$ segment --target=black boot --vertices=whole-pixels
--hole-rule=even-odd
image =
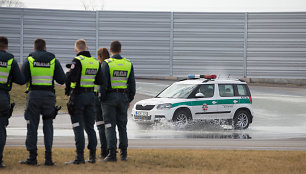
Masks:
[[[100,158],[104,159],[108,154],[108,150],[106,149],[101,149],[101,153],[99,157]]]
[[[6,167],[5,163],[4,165],[2,159],[0,162],[0,168],[5,168]]]
[[[116,162],[117,160],[116,153],[116,149],[110,149],[108,154],[104,160],[106,162]]]
[[[120,149],[120,157],[121,161],[127,161],[127,149]]]
[[[44,165],[48,166],[52,166],[56,164],[52,161],[52,152],[48,151],[45,151],[45,164]]]
[[[65,162],[65,164],[78,164],[76,165],[81,164],[85,164],[84,156],[84,152],[77,152],[77,154],[75,160],[74,160],[70,162]]]
[[[94,163],[96,162],[96,151],[94,150],[90,150],[89,158],[90,159],[85,162]]]
[[[19,161],[20,164],[33,165],[37,165],[37,152],[35,151],[30,151],[29,154],[29,158],[28,158],[24,161]]]

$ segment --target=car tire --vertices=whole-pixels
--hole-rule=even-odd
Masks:
[[[192,118],[190,114],[190,112],[189,114],[186,110],[182,109],[177,111],[176,111],[172,119],[173,122],[175,126],[180,127],[185,127],[189,122],[189,120],[190,122]]]
[[[236,112],[233,119],[233,125],[234,129],[246,129],[248,128],[250,123],[250,119],[251,117],[249,112],[245,110],[241,110],[237,112]]]

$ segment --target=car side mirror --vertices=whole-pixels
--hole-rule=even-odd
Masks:
[[[204,98],[205,97],[203,93],[198,93],[194,95],[196,96],[194,97],[199,98]]]

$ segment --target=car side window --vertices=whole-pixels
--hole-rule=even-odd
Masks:
[[[206,84],[204,85],[200,85],[196,92],[195,93],[195,94],[200,93],[201,93],[205,96],[202,98],[210,98],[214,96],[214,84]]]
[[[246,87],[246,85],[237,85],[238,95],[241,96],[247,96],[248,95]]]
[[[219,89],[219,93],[220,97],[233,97],[234,95],[234,86],[230,84],[220,84],[218,85]]]

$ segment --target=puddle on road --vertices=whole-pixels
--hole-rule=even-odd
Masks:
[[[136,124],[133,120],[129,120],[130,122],[128,126],[128,134],[129,138],[138,139],[142,138],[153,139],[187,139],[191,138],[206,139],[251,139],[251,137],[246,130],[232,130],[232,126],[226,125],[221,125],[218,123],[206,121],[202,121],[192,122],[187,125],[183,127],[179,127],[170,122],[164,121],[159,123],[149,124]]]

